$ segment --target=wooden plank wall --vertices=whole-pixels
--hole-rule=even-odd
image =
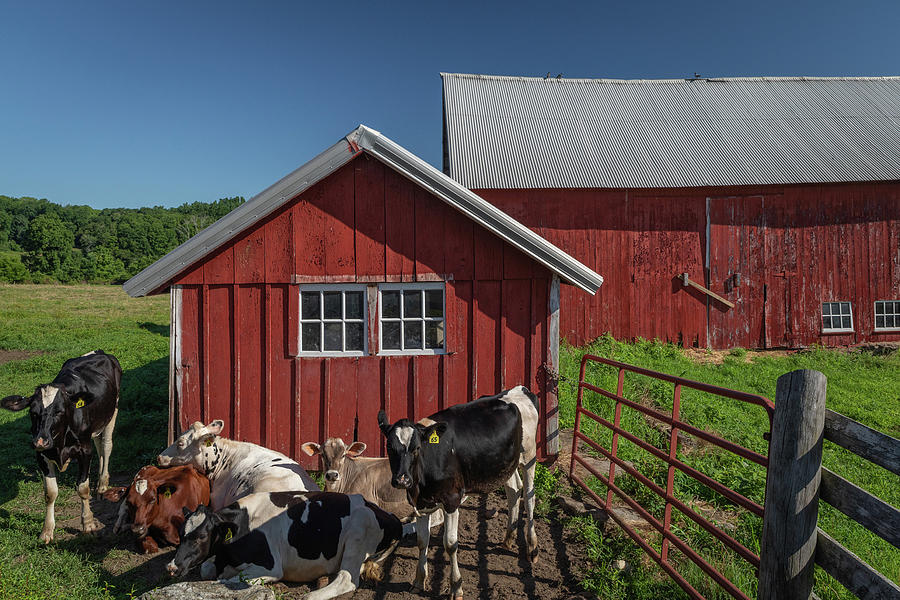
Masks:
[[[544,391],[541,365],[546,361],[550,272],[374,159],[361,155],[175,282],[182,285],[182,382],[178,413],[182,430],[195,420],[225,419],[227,436],[265,445],[294,457],[311,469],[319,466],[299,451],[300,444],[334,436],[365,441],[368,455],[383,454],[383,444],[375,417],[384,408],[392,421],[404,417],[417,419],[451,405],[523,383],[538,394],[544,416],[556,400]],[[446,329],[448,354],[433,356],[369,356],[354,358],[296,358],[299,282],[365,282],[446,280]],[[543,422],[539,444],[544,449],[547,432]]]
[[[802,347],[817,343],[830,346],[900,340],[900,334],[874,332],[874,300],[900,299],[900,183],[877,183],[655,190],[475,190],[481,195],[604,276],[605,282],[593,299],[570,286],[562,287],[561,335],[579,346],[609,331],[616,339],[654,338],[697,347]],[[844,299],[853,302],[854,334],[822,334],[821,330],[821,302]],[[737,304],[729,311],[695,290],[685,289],[675,277],[682,272]],[[707,198],[709,202],[710,264],[707,265]],[[741,273],[741,285],[735,285],[734,273]]]

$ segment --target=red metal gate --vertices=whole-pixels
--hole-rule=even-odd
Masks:
[[[675,469],[705,485],[756,516],[763,517],[763,506],[686,464],[676,457],[680,431],[767,468],[768,457],[693,426],[680,419],[681,389],[685,387],[759,406],[767,412],[769,429],[765,437],[769,438],[774,408],[773,402],[764,397],[701,383],[586,354],[581,362],[570,471],[570,478],[585,490],[629,535],[653,559],[693,598],[704,598],[675,568],[669,558],[669,549],[672,544],[734,598],[750,600],[747,595],[705,560],[671,530],[671,515],[673,506],[758,570],[761,561],[757,555],[674,496]],[[666,414],[622,397],[626,371],[674,384],[672,413]],[[620,427],[623,405],[669,425],[669,445],[666,453]],[[668,464],[665,490],[617,456],[620,436]],[[664,518],[661,522],[613,482],[617,465],[665,501]],[[611,510],[613,492],[663,537],[659,552],[633,528]],[[617,389],[615,393],[585,382],[585,372],[588,362],[598,363],[618,369]],[[611,422],[583,407],[584,389],[615,401],[614,416]],[[612,431],[610,448],[606,449],[581,431],[581,416],[586,416]],[[578,454],[579,439],[610,461],[609,474],[601,474]],[[607,487],[606,499],[601,499],[575,472],[576,461]]]

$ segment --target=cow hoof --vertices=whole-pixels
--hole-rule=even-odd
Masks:
[[[44,542],[45,544],[49,544],[53,539],[53,531],[44,531],[39,536],[40,540]]]
[[[513,534],[508,535],[504,541],[504,548],[510,551],[513,551],[515,546],[515,532],[511,533]]]
[[[83,523],[82,529],[84,534],[93,534],[101,530],[103,526],[98,520],[94,519],[86,523]]]
[[[418,581],[414,581],[411,585],[411,590],[413,593],[417,593],[424,592],[424,585],[419,583]]]

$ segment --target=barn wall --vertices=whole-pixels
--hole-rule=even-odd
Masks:
[[[297,199],[174,282],[182,287],[178,414],[180,429],[197,420],[225,419],[227,436],[268,446],[298,459],[307,467],[317,468],[317,461],[300,454],[300,444],[335,436],[367,442],[370,456],[384,451],[375,416],[383,407],[392,421],[404,417],[419,419],[442,408],[523,383],[538,394],[544,415],[554,412],[556,396],[544,388],[541,365],[546,361],[550,272],[373,158],[362,155],[301,195]],[[446,329],[448,354],[432,356],[379,356],[324,358],[296,358],[299,283],[409,281],[446,280]],[[546,425],[542,423],[539,444],[545,450]],[[370,323],[377,318],[370,306]]]
[[[870,342],[900,340],[900,334],[874,332],[873,302],[900,298],[900,186],[896,183],[779,186],[674,190],[475,190],[481,195],[604,276],[604,283],[596,297],[589,298],[567,285],[562,290],[561,334],[574,344],[581,344],[608,332],[621,339],[655,338],[698,347],[799,347],[817,344],[832,346]],[[822,334],[821,329],[821,301],[851,300],[855,330],[852,334]],[[732,310],[692,288],[684,288],[677,276],[683,272],[736,304]]]

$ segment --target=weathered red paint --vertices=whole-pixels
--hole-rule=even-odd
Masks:
[[[290,455],[309,468],[317,463],[298,450],[301,443],[333,436],[364,441],[375,454],[383,446],[375,415],[383,408],[391,420],[408,417],[417,419],[448,406],[523,383],[538,394],[545,421],[550,401],[540,366],[547,361],[550,275],[545,268],[377,160],[361,153],[356,158],[172,281],[181,288],[180,363],[177,367],[177,424],[182,430],[195,420],[225,419],[226,435],[267,446]],[[446,332],[449,353],[435,356],[376,356],[328,358],[297,358],[299,282],[370,282],[446,280]],[[546,445],[546,422],[541,422],[539,448]]]
[[[580,345],[609,331],[618,339],[653,338],[699,347],[801,347],[817,344],[831,346],[883,341],[900,341],[900,332],[874,332],[874,301],[900,299],[900,182],[802,185],[654,190],[564,189],[474,191],[604,276],[604,284],[592,299],[570,286],[562,287],[561,336]],[[853,334],[823,334],[821,330],[821,302],[842,300],[853,302]],[[685,286],[676,278],[683,273],[737,305],[731,310],[697,290]],[[710,262],[705,259],[708,241]]]

